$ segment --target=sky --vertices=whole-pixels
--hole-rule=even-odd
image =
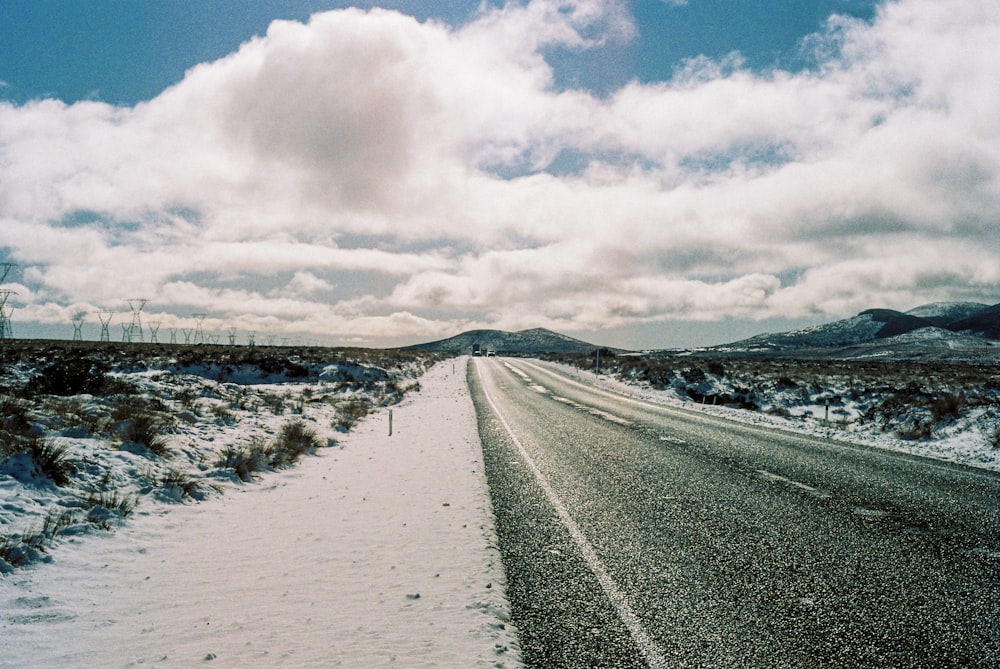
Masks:
[[[1000,303],[1000,11],[979,0],[822,0],[814,3],[726,0],[567,0],[391,2],[107,0],[16,0],[5,4],[0,29],[0,261],[18,265],[3,283],[14,336],[71,337],[73,317],[84,318],[83,338],[97,339],[101,311],[115,311],[112,333],[131,319],[127,299],[144,298],[143,327],[157,324],[160,342],[194,328],[199,313],[205,332],[331,345],[394,346],[433,340],[475,328],[548,328],[597,343],[633,349],[707,345],[843,318],[872,307],[906,310],[936,300]]]

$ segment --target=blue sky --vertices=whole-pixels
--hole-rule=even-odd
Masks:
[[[480,2],[455,0],[378,2],[334,2],[319,0],[217,0],[203,4],[177,0],[13,0],[4,4],[4,21],[0,23],[0,80],[7,84],[3,97],[21,102],[39,97],[54,97],[67,102],[94,99],[127,106],[156,97],[165,87],[178,83],[189,67],[228,55],[253,36],[263,34],[274,19],[306,21],[313,13],[352,6],[369,8],[377,6],[406,13],[421,20],[434,19],[460,26],[478,14]],[[634,77],[644,82],[669,80],[680,61],[699,56],[719,58],[738,51],[752,68],[802,67],[798,44],[806,36],[819,31],[827,17],[835,13],[871,20],[875,3],[870,0],[823,0],[819,2],[790,2],[786,0],[695,0],[681,5],[663,0],[636,0],[628,4],[638,32],[634,40],[590,53],[564,53],[558,60],[563,80],[601,91],[613,90]]]
[[[69,337],[72,315],[86,314],[85,338],[97,337],[97,311],[122,309],[130,296],[149,299],[145,317],[166,332],[192,327],[192,313],[207,313],[205,327],[339,344],[396,345],[442,337],[475,327],[547,327],[609,345],[650,348],[721,343],[759,333],[833,320],[873,306],[902,309],[944,299],[996,303],[1000,294],[1000,90],[1000,17],[982,2],[827,0],[812,3],[726,0],[534,0],[519,2],[217,2],[37,0],[5,3],[0,43],[0,257],[20,267],[7,281],[16,334]]]

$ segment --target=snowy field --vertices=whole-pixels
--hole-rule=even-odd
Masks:
[[[235,667],[294,666],[515,667],[521,664],[515,631],[511,626],[475,420],[462,362],[440,362],[418,380],[422,389],[392,407],[393,435],[389,435],[389,407],[380,408],[348,434],[332,432],[330,444],[291,468],[256,474],[251,482],[220,481],[222,491],[180,504],[147,493],[130,517],[112,532],[62,532],[40,560],[0,577],[0,664],[6,667],[183,667],[201,665]],[[244,428],[206,423],[200,438],[215,440]],[[332,415],[307,411],[302,415],[313,426],[329,425]],[[0,491],[7,511],[19,504],[9,489]],[[190,424],[176,442],[195,438]]]

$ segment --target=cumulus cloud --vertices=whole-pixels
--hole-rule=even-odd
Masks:
[[[901,0],[883,4],[872,23],[834,17],[803,45],[814,53],[816,66],[800,72],[750,72],[739,59],[688,61],[669,82],[629,84],[607,96],[558,87],[545,55],[553,48],[583,50],[634,37],[626,3],[610,0],[536,0],[484,10],[466,27],[424,22],[387,10],[340,10],[314,15],[308,23],[280,21],[224,59],[196,66],[175,86],[136,108],[46,100],[0,105],[0,249],[26,269],[18,317],[49,323],[141,293],[163,323],[184,323],[194,311],[211,314],[205,325],[333,336],[341,341],[402,342],[473,326],[528,327],[545,324],[570,332],[678,319],[702,320],[843,315],[872,306],[906,308],[939,298],[995,301],[1000,285],[1000,86],[1000,18],[980,1]]]

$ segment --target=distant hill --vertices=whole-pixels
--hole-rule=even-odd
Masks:
[[[937,302],[910,309],[906,314],[924,319],[936,326],[947,329],[950,324],[972,317],[990,308],[987,304],[968,302]]]
[[[965,340],[961,335],[987,339],[1000,339],[1000,304],[992,306],[965,302],[925,304],[905,313],[887,309],[868,309],[851,318],[790,332],[760,335],[715,348],[724,350],[773,351],[852,347],[921,332],[903,341],[913,342],[924,340],[947,347],[949,338]]]
[[[601,347],[542,328],[536,328],[514,332],[488,329],[468,331],[446,339],[405,347],[409,350],[433,350],[463,353],[471,353],[474,344],[478,344],[484,349],[496,352],[501,355],[533,355],[547,353],[589,353]]]
[[[948,329],[953,331],[966,333],[993,340],[1000,339],[1000,304],[996,304],[968,317],[949,324]]]

